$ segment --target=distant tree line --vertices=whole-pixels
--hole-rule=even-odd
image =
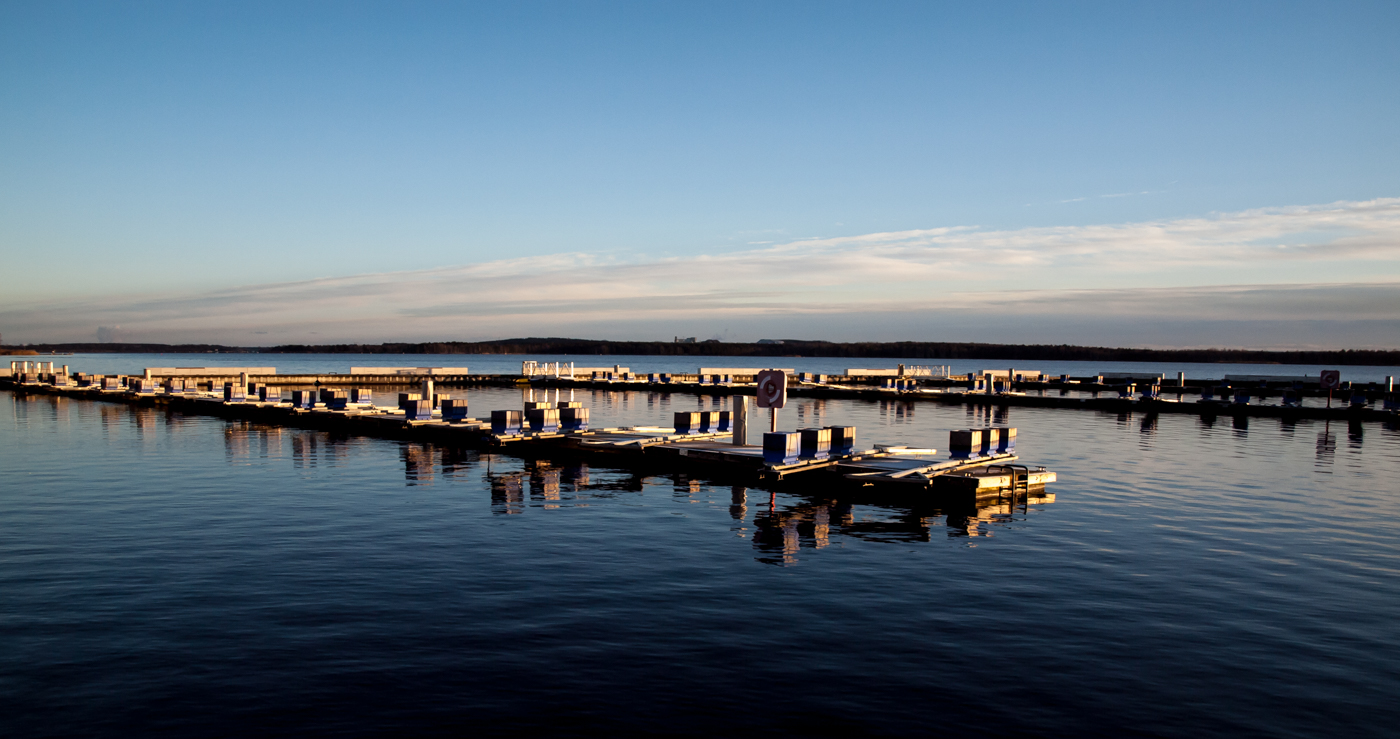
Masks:
[[[1400,350],[1313,350],[1279,351],[1229,349],[1147,349],[1054,345],[953,342],[838,342],[788,340],[778,343],[615,341],[557,338],[518,338],[492,341],[313,345],[283,345],[271,347],[239,347],[204,344],[89,343],[25,345],[29,350],[84,353],[197,353],[452,354],[526,354],[777,357],[811,357],[1011,360],[1227,363],[1257,364],[1400,365]]]

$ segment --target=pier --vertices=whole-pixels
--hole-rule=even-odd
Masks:
[[[296,390],[288,401],[277,388],[239,380],[224,383],[222,389],[200,389],[168,376],[160,385],[143,377],[107,378],[80,377],[78,382],[60,375],[37,381],[0,380],[0,385],[21,393],[41,393],[98,401],[157,407],[172,411],[372,437],[429,442],[440,445],[497,451],[528,458],[586,458],[619,467],[690,471],[719,478],[777,485],[792,479],[896,495],[978,497],[1032,494],[1057,480],[1053,471],[1017,463],[1015,429],[1006,427],[952,430],[946,459],[936,449],[858,443],[855,427],[843,426],[762,433],[762,444],[747,444],[748,401],[737,395],[731,412],[675,412],[671,426],[589,428],[588,409],[573,401],[525,401],[523,409],[492,410],[489,421],[467,416],[466,400],[434,393],[434,378],[422,378],[419,392],[398,393],[398,407],[376,405],[367,391],[334,389]]]

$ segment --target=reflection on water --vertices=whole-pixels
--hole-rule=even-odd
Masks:
[[[997,527],[1024,520],[1034,507],[1054,503],[1054,493],[1038,492],[1032,494],[1007,492],[1001,495],[972,499],[942,497],[928,502],[904,505],[861,503],[832,498],[822,498],[781,505],[776,495],[770,495],[769,505],[752,520],[756,529],[753,540],[757,560],[765,563],[789,565],[798,563],[801,548],[820,549],[830,546],[834,535],[882,543],[931,542],[935,529],[941,529],[948,538],[991,537]]]

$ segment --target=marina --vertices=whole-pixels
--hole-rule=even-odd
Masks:
[[[1017,464],[1015,427],[952,430],[949,435],[948,460],[938,460],[938,449],[894,444],[858,445],[856,427],[844,426],[777,432],[775,420],[770,420],[771,431],[755,435],[762,444],[748,444],[749,396],[733,394],[731,411],[675,412],[672,426],[589,428],[589,411],[576,401],[563,399],[557,387],[552,401],[544,389],[538,401],[533,386],[525,388],[521,408],[492,410],[488,421],[471,417],[466,399],[436,392],[435,377],[425,376],[417,392],[399,392],[397,407],[377,405],[372,391],[361,389],[294,390],[287,401],[279,388],[247,381],[274,377],[238,372],[239,379],[203,388],[168,374],[156,379],[149,371],[144,377],[98,378],[87,376],[46,375],[43,382],[10,383],[16,391],[60,394],[87,399],[157,406],[174,411],[360,435],[500,450],[525,456],[605,458],[615,465],[698,469],[720,477],[774,483],[798,476],[823,475],[825,483],[896,491],[981,496],[1029,493],[1055,481],[1055,472]]]

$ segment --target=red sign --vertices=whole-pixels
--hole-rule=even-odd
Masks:
[[[786,398],[786,373],[781,370],[764,370],[756,374],[757,390],[757,408],[783,408]]]
[[[1320,385],[1322,389],[1329,390],[1339,388],[1341,383],[1340,378],[1340,372],[1336,370],[1323,370],[1320,375]]]

